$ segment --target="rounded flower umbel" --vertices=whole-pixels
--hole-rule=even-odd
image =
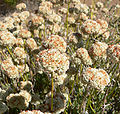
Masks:
[[[24,38],[30,38],[31,36],[31,32],[25,29],[23,29],[20,31],[19,32],[18,36]]]
[[[85,65],[92,65],[92,60],[89,55],[87,50],[84,48],[80,48],[76,51],[76,55],[82,60]]]
[[[16,39],[11,32],[5,31],[1,31],[0,34],[0,39],[2,44],[6,46],[13,46],[15,44],[16,40]]]
[[[19,3],[21,4],[16,5],[16,9],[21,11],[22,9],[26,9],[26,4],[24,3]]]
[[[21,110],[22,109],[26,109],[29,105],[30,100],[31,102],[31,96],[27,91],[23,91],[23,90],[18,94],[19,93],[13,94],[9,94],[11,95],[7,96],[6,101],[7,99],[7,105],[11,107],[12,108],[17,108]]]
[[[31,90],[33,85],[32,86],[32,82],[28,81],[21,81],[20,84],[20,89],[24,90],[29,91]]]
[[[18,114],[45,114],[39,110],[31,110],[33,111],[28,110],[27,111],[23,111],[20,113]]]
[[[98,34],[101,27],[100,24],[93,20],[89,19],[87,20],[83,23],[83,24],[81,28],[83,33],[86,34]]]
[[[13,63],[11,58],[8,58],[2,62],[1,67],[2,71],[10,78],[19,78],[20,77],[19,74],[18,69]]]
[[[67,56],[65,55],[67,54],[62,53],[64,54],[59,53],[61,52],[56,49],[48,49],[41,51],[39,54],[39,58],[40,62],[45,70],[45,71],[52,72],[58,71],[56,72],[58,73],[62,74],[60,73],[65,73],[69,68],[69,61]]]
[[[57,35],[51,35],[51,36],[43,41],[43,45],[48,48],[57,49],[62,52],[65,52],[67,47],[67,43],[65,41],[61,36]]]
[[[108,57],[113,61],[111,62],[120,62],[120,45],[118,44],[114,45],[109,45],[108,49],[107,50]]]
[[[39,25],[44,24],[44,19],[40,16],[36,16],[35,14],[32,18],[32,22],[34,26],[38,27]]]
[[[94,45],[93,43],[89,51],[89,54],[92,55],[93,58],[98,59],[96,58],[101,58],[106,59],[107,55],[106,56],[106,51],[108,47],[108,45],[106,43],[97,41],[96,43],[95,41]]]
[[[14,51],[14,53],[17,59],[22,61],[23,60],[27,59],[28,56],[25,51],[24,48],[16,47]]]
[[[32,50],[37,49],[38,48],[37,44],[33,38],[28,38],[26,41],[27,46]]]
[[[107,86],[110,81],[110,78],[106,71],[102,69],[97,69],[89,67],[87,68],[83,71],[83,76],[82,74],[83,78],[82,76],[83,80],[83,82],[84,80],[86,84],[87,83],[98,89],[103,91],[105,87],[106,86]]]

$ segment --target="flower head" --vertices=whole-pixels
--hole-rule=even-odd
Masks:
[[[87,67],[85,71],[83,71],[83,80],[88,83],[92,85],[94,87],[101,90],[104,90],[105,86],[107,86],[110,81],[110,78],[106,71],[102,69],[97,69],[89,67],[88,68]]]
[[[48,48],[55,49],[57,49],[62,52],[65,52],[66,50],[67,45],[65,41],[61,36],[55,35],[51,35],[47,40],[46,38],[43,42],[43,45]]]
[[[21,3],[17,5],[16,4],[16,9],[17,9],[21,11],[21,10],[26,8],[26,4],[25,3]]]
[[[62,54],[56,49],[48,49],[41,51],[39,54],[40,58],[39,58],[42,65],[45,70],[50,72],[57,71],[58,73],[62,73],[61,72],[63,73],[66,72],[69,68],[69,62],[68,58],[64,53]]]
[[[82,28],[83,33],[90,34],[98,34],[101,27],[100,24],[93,20],[89,19],[87,20],[83,23]]]
[[[92,60],[89,55],[87,50],[84,48],[80,48],[76,51],[76,55],[82,60],[84,64],[88,65],[92,65]]]
[[[109,45],[109,46],[107,50],[108,57],[111,58],[112,62],[120,62],[120,45],[118,44],[114,45]]]
[[[108,45],[106,43],[102,42],[98,42],[100,41],[96,42],[93,44],[92,45],[89,51],[90,55],[92,55],[94,59],[95,58],[98,57],[96,58],[101,58],[101,57],[105,59],[106,59],[107,55],[106,56],[106,51],[108,47]]]

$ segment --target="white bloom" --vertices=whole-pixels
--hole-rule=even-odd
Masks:
[[[26,8],[26,4],[25,3],[21,3],[17,5],[16,4],[16,9],[21,10]]]
[[[102,58],[101,57],[105,59],[106,59],[107,55],[106,56],[106,51],[108,47],[108,45],[106,43],[102,42],[96,42],[93,44],[92,45],[89,51],[89,52],[93,57],[94,58],[96,59],[96,57],[98,58]]]
[[[37,46],[37,44],[33,38],[28,38],[26,41],[27,46],[32,50],[39,48]]]
[[[57,71],[59,73],[65,73],[69,68],[69,62],[68,58],[64,53],[62,54],[56,49],[46,49],[48,50],[44,50],[39,53],[40,58],[39,58],[42,65],[45,70],[50,72]]]
[[[83,79],[85,82],[90,84],[94,87],[103,91],[105,87],[106,86],[107,86],[110,81],[110,78],[106,71],[105,71],[102,69],[97,69],[89,67],[88,68],[87,67],[85,71],[83,71]]]
[[[92,65],[92,63],[93,65],[92,60],[89,55],[87,50],[84,48],[80,48],[76,51],[76,55],[82,60],[84,64],[88,65]]]
[[[43,45],[48,48],[57,49],[62,52],[65,52],[66,50],[67,45],[65,41],[61,36],[55,35],[51,35],[51,36],[43,41]]]

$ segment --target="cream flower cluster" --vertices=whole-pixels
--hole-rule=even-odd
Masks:
[[[68,58],[64,53],[62,54],[56,49],[48,49],[41,51],[39,54],[40,58],[40,62],[41,62],[43,67],[46,71],[53,72],[57,71],[59,73],[65,73],[69,68],[69,62]]]
[[[76,51],[76,55],[82,60],[85,65],[92,65],[92,63],[93,65],[92,60],[89,55],[87,50],[84,48],[80,48]]]
[[[14,53],[18,60],[19,59],[20,60],[28,58],[27,57],[27,55],[24,49],[25,48],[16,47],[14,51]]]
[[[74,7],[81,13],[83,13],[88,14],[89,10],[89,7],[85,4],[83,4],[79,2],[77,3],[76,3]]]
[[[18,36],[24,38],[30,38],[31,36],[31,32],[25,29],[21,29],[23,30],[20,30]]]
[[[96,59],[98,58],[102,58],[101,57],[105,59],[106,59],[107,55],[106,50],[107,52],[108,45],[106,43],[97,41],[96,43],[95,41],[94,45],[93,43],[90,49],[89,50],[90,55],[94,56],[92,57]]]
[[[49,113],[44,113],[39,110],[31,110],[33,111],[28,110],[27,111],[23,111],[20,113],[18,114],[47,114]]]
[[[24,44],[24,42],[22,38],[16,38],[16,43],[15,43],[19,48],[19,46],[23,46]]]
[[[118,44],[114,45],[109,45],[109,46],[107,50],[108,57],[110,57],[113,62],[120,62],[120,45]]]
[[[21,10],[26,8],[26,4],[25,3],[21,3],[17,5],[16,4],[16,9]]]
[[[80,15],[80,19],[84,21],[88,20],[88,16],[84,13],[81,13]]]
[[[63,8],[59,9],[59,12],[62,14],[67,14],[67,10],[68,11],[66,8]]]
[[[8,75],[9,78],[19,78],[20,77],[19,74],[18,68],[14,65],[11,58],[7,58],[6,60],[2,61],[1,68],[4,73]]]
[[[65,52],[66,50],[67,45],[65,41],[61,36],[57,35],[51,35],[51,36],[43,41],[43,45],[48,48],[55,49],[57,49],[62,52]]]
[[[38,27],[39,25],[44,24],[44,19],[40,16],[35,15],[32,17],[32,21],[33,25]]]
[[[83,33],[90,34],[98,34],[101,28],[100,23],[99,25],[96,21],[89,19],[87,20],[83,23],[83,24],[81,28],[83,32]]]
[[[20,13],[19,12],[19,17],[21,21],[25,21],[30,15],[29,11],[24,11]]]
[[[108,27],[108,25],[107,21],[100,19],[96,20],[96,22],[100,24],[101,28],[100,29],[99,34],[103,34],[101,35],[106,39],[108,39],[110,35],[109,31],[107,31]]]
[[[2,44],[6,46],[13,46],[15,44],[16,40],[16,39],[11,32],[5,31],[1,31],[0,34],[0,39]]]
[[[31,96],[27,91],[21,90],[20,92],[15,94],[9,94],[11,95],[7,96],[6,101],[7,99],[7,105],[11,107],[11,108],[15,108],[16,107],[20,109],[21,110],[22,109],[26,109],[29,105],[30,100],[31,102]]]
[[[27,46],[32,50],[37,49],[38,48],[37,44],[33,38],[28,38],[26,41]]]
[[[6,30],[7,26],[6,24],[1,21],[0,22],[0,31]]]
[[[28,81],[21,81],[20,84],[20,89],[25,90],[29,92],[31,89],[32,91],[33,84],[32,86],[32,82]]]
[[[50,22],[55,23],[60,23],[61,21],[61,16],[57,15],[59,14],[53,13],[51,15],[47,16],[47,18]]]
[[[55,73],[54,72],[53,77],[55,81],[55,84],[60,85],[62,85],[67,77],[67,74],[66,73],[60,74]]]
[[[107,86],[110,81],[110,78],[106,71],[102,69],[97,69],[89,67],[88,68],[87,67],[85,71],[83,71],[83,80],[88,83],[92,85],[94,87],[103,91],[105,87],[106,86]]]
[[[97,8],[100,9],[104,7],[103,3],[101,2],[97,2],[96,5]]]
[[[51,2],[47,1],[43,1],[40,5],[39,8],[39,12],[44,14],[44,15],[48,14],[46,15],[51,15],[53,12],[51,8],[53,7],[53,4]]]

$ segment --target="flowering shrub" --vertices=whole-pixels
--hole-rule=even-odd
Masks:
[[[113,112],[115,114],[119,113],[120,107],[119,109],[120,103],[119,99],[120,89],[120,26],[120,21],[118,13],[120,8],[119,5],[106,7],[111,2],[108,0],[106,3],[98,2],[91,5],[87,5],[80,2],[80,0],[71,0],[67,1],[57,0],[40,0],[38,10],[34,12],[27,10],[27,4],[21,3],[16,5],[16,11],[7,17],[0,21],[0,87],[0,113],[21,114],[58,114],[62,113],[79,114],[88,114],[97,113],[101,114]]]

